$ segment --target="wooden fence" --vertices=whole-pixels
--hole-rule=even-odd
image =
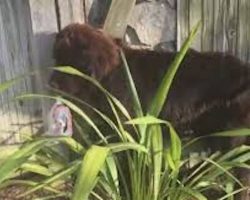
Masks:
[[[77,21],[84,22],[83,0],[0,0],[0,82],[4,82],[17,76],[31,71],[53,66],[52,51],[52,46],[55,34],[59,28],[73,22]],[[26,133],[33,131],[37,124],[47,112],[45,101],[24,101],[10,102],[15,95],[31,92],[43,90],[42,84],[46,78],[46,72],[43,75],[27,78],[17,84],[6,92],[0,95],[0,142],[9,143],[14,143],[22,141],[20,130]]]
[[[84,0],[0,0],[0,82],[11,79],[21,74],[34,70],[39,70],[53,65],[52,52],[52,46],[55,34],[60,28],[72,22],[84,22]],[[223,51],[231,53],[239,57],[244,60],[249,60],[250,36],[250,0],[177,0],[177,47],[179,48],[191,28],[198,20],[202,21],[203,25],[193,45],[194,49],[205,51]],[[20,129],[24,130],[24,132],[32,132],[36,127],[37,121],[41,120],[41,116],[45,117],[47,115],[46,102],[41,100],[37,101],[22,101],[10,102],[15,95],[24,93],[44,90],[42,83],[46,82],[46,73],[42,73],[44,75],[27,78],[16,85],[3,94],[0,94],[0,142],[11,143],[21,142],[23,139],[21,138]],[[23,129],[24,126],[29,128]]]
[[[248,0],[178,0],[177,5],[178,5],[177,12],[177,43],[178,49],[183,41],[187,36],[192,26],[197,23],[200,19],[203,25],[192,47],[198,50],[205,51],[217,51],[226,52],[237,56],[241,59],[245,61],[250,61],[250,20],[250,1]]]

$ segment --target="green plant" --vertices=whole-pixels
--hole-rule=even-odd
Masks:
[[[116,134],[117,142],[110,142],[109,138],[104,134],[95,121],[74,103],[64,98],[51,96],[30,94],[20,96],[16,99],[39,98],[59,99],[80,117],[81,121],[85,122],[92,128],[89,134],[97,134],[98,140],[94,141],[87,141],[82,145],[72,138],[65,137],[39,138],[29,141],[21,147],[18,151],[7,158],[0,167],[0,181],[1,187],[15,183],[30,186],[29,190],[22,194],[23,197],[40,189],[46,190],[55,195],[47,197],[52,199],[56,196],[64,196],[76,200],[86,199],[143,200],[203,200],[208,199],[206,192],[212,190],[220,191],[220,200],[232,198],[232,194],[246,189],[230,171],[236,167],[250,167],[246,164],[249,160],[250,146],[241,146],[223,154],[216,152],[209,156],[198,156],[196,165],[186,171],[186,165],[193,158],[184,158],[182,154],[184,147],[177,133],[169,122],[157,118],[166,99],[173,78],[198,28],[197,24],[166,74],[146,114],[143,113],[134,83],[122,51],[121,53],[124,63],[129,85],[131,90],[136,118],[132,118],[124,106],[98,82],[94,79],[70,67],[60,67],[54,69],[62,72],[81,77],[95,85],[106,97],[114,116],[114,119],[92,106],[80,100],[74,99],[79,103],[95,112]],[[70,161],[53,147],[63,144],[70,151],[75,153],[74,159]],[[55,187],[63,181],[74,181],[74,189],[63,193]],[[35,174],[31,180],[20,180],[18,172]],[[168,145],[164,144],[163,134],[169,134],[170,141]],[[216,133],[225,137],[236,133]],[[235,183],[242,187],[238,190],[233,190]],[[163,128],[168,128],[168,133],[163,132]],[[249,135],[246,130],[243,134]],[[83,140],[87,139],[83,135]]]

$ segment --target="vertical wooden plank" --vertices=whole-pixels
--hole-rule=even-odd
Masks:
[[[201,45],[201,51],[212,51],[213,49],[213,40],[214,30],[213,26],[214,22],[214,8],[213,10],[214,4],[214,0],[203,0],[202,3],[202,20]]]
[[[201,18],[203,27],[202,25],[200,36],[199,32],[192,46],[194,48],[198,50],[207,51],[225,51],[230,53],[235,54],[235,52],[237,41],[237,27],[238,5],[238,0],[184,0],[186,1],[178,0],[178,11],[177,9],[178,16],[177,25],[178,23],[177,35],[178,49],[180,48],[180,44],[183,42],[185,37],[187,37],[187,32],[189,32],[191,27]],[[246,14],[248,12],[243,12]]]
[[[84,0],[85,6],[86,20],[88,21],[84,22],[93,25],[91,26],[98,27],[103,27],[105,20],[106,17],[110,7],[112,0]]]
[[[225,7],[226,1],[224,0],[215,0],[214,3],[214,23],[213,28],[214,26],[214,36],[213,34],[214,39],[213,43],[214,49],[212,50],[217,51],[221,51],[225,50],[225,43],[224,39],[225,31]]]
[[[121,0],[113,0],[108,14],[104,25],[104,30],[109,33],[114,37],[117,38],[121,38],[124,36],[128,22],[131,12],[136,2],[136,0],[125,0],[127,1]]]
[[[0,82],[2,82],[13,78],[21,74],[46,67],[49,67],[54,65],[52,50],[55,34],[58,30],[57,18],[54,0],[1,0],[0,5]],[[1,131],[0,142],[6,140],[5,144],[18,142],[22,142],[19,132],[20,128],[27,124],[32,128],[30,122],[34,120],[40,119],[42,109],[44,118],[46,120],[48,111],[47,103],[33,102],[27,101],[12,103],[9,101],[15,96],[23,93],[32,92],[35,90],[40,92],[43,89],[42,84],[47,82],[46,76],[43,74],[32,79],[28,78],[20,82],[5,93],[0,95],[0,118],[1,122],[0,133]],[[82,0],[73,0],[68,2],[68,10],[73,11],[70,15],[70,22],[82,19],[83,15],[83,9]],[[69,18],[65,17],[65,24],[68,19]],[[65,10],[65,14],[69,11]]]
[[[27,1],[23,0],[18,1],[12,0],[0,2],[0,47],[0,82],[11,79],[19,75],[30,71],[31,61],[29,55],[30,50],[29,31],[30,24],[27,15],[29,13]],[[1,123],[1,136],[0,141],[5,140],[6,144],[22,142],[19,132],[22,127],[28,126],[32,129],[31,121],[35,119],[36,107],[34,107],[32,102],[13,102],[9,101],[15,96],[32,91],[32,83],[30,77],[20,82],[3,94],[0,94],[1,98],[1,117],[0,115]]]
[[[32,27],[32,33],[31,33],[33,37],[33,45],[34,50],[32,54],[33,59],[37,66],[44,67],[52,66],[54,63],[52,57],[52,52],[55,33],[58,31],[57,21],[55,9],[54,1],[50,0],[29,0],[30,11]]]
[[[200,21],[202,20],[202,1],[204,0],[190,0],[189,9],[189,31]],[[197,50],[201,50],[201,27],[198,31],[196,36],[191,46],[192,48]]]
[[[237,33],[237,24],[238,8],[237,10],[238,5],[238,1],[236,0],[216,0],[218,1],[214,1],[214,16],[215,20],[214,25],[214,51],[218,51],[229,52],[232,54],[236,54],[236,45],[237,41],[236,40],[237,36],[236,31]],[[244,15],[248,13],[244,12]]]
[[[189,34],[191,29],[201,20],[203,15],[202,12],[202,5],[203,0],[189,0],[181,1],[183,0],[178,0],[177,5],[177,49],[179,50],[182,44],[185,40]],[[193,42],[191,47],[197,50],[201,50],[201,28],[200,28]]]
[[[37,69],[41,69],[45,67],[49,67],[54,66],[53,53],[53,46],[56,33],[58,30],[57,18],[56,14],[55,1],[49,0],[27,0],[29,1],[31,20],[32,28],[31,32],[32,36],[33,50],[31,54],[32,59]],[[48,71],[42,71],[45,72],[42,77],[36,77],[36,88],[41,91],[41,90],[46,91],[45,85],[47,84],[49,75]],[[46,125],[50,104],[48,100],[41,99],[42,109],[42,114],[45,124]]]
[[[184,0],[186,1],[180,0],[178,0],[177,3],[177,50],[180,50],[180,48],[182,44],[188,36],[189,32],[189,0]]]
[[[13,60],[15,61],[11,69],[15,70],[15,76],[18,74],[23,74],[31,71],[34,68],[31,68],[32,64],[31,58],[29,52],[32,51],[31,48],[30,32],[31,28],[29,9],[28,1],[22,0],[18,1],[12,0],[8,1],[10,2],[13,9],[12,16],[15,22],[14,27],[11,31],[17,31],[15,42],[17,46],[16,56]],[[36,130],[34,129],[33,122],[41,119],[36,115],[39,111],[41,109],[40,105],[35,104],[35,102],[31,101],[22,101],[22,103],[18,103],[17,106],[20,111],[18,115],[19,120],[19,124],[22,123],[22,124],[27,123],[25,130],[29,131],[32,135]],[[14,91],[16,95],[34,91],[33,82],[33,77],[27,78],[19,84],[15,86],[16,90]],[[21,134],[22,130],[18,130],[20,131],[16,134],[20,142],[25,141]],[[21,126],[17,126],[17,128],[22,128]]]
[[[240,0],[228,0],[227,3],[225,10],[226,8],[226,14],[225,19],[226,27],[225,34],[226,40],[227,52],[229,52],[231,54],[236,55],[237,41],[237,28],[238,10],[238,1]],[[245,14],[247,14],[246,12]]]
[[[79,22],[84,23],[84,14],[83,1],[85,0],[58,0],[59,13],[60,19],[60,24],[62,28],[69,24],[70,23],[75,22]]]
[[[250,31],[250,25],[249,21],[250,17],[249,11],[250,7],[250,1],[248,0],[241,0],[239,1],[238,14],[238,19],[237,24],[238,22],[237,39],[237,56],[246,61],[250,61],[249,56],[250,50],[249,52],[250,44],[250,35],[249,37]]]
[[[7,80],[11,78],[10,70],[8,70],[8,67],[10,67],[10,62],[11,60],[7,53],[8,51],[7,47],[8,47],[7,30],[6,30],[9,26],[5,29],[4,27],[4,23],[8,22],[11,20],[6,15],[5,11],[7,11],[8,7],[7,2],[0,2],[0,32],[1,30],[0,39],[0,67],[1,71],[0,76],[0,82],[6,81]],[[9,131],[11,130],[9,127],[11,123],[11,120],[7,120],[10,119],[10,112],[8,112],[8,110],[14,113],[16,113],[15,108],[11,109],[11,104],[5,104],[9,101],[8,96],[9,91],[3,94],[0,94],[1,98],[1,114],[0,112],[2,124],[0,131],[1,131],[1,137],[0,139],[1,143],[9,137]],[[7,106],[2,106],[5,105]]]

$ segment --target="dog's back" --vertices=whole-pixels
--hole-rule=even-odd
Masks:
[[[187,54],[175,77],[169,93],[166,105],[160,116],[172,122],[180,133],[192,133],[195,135],[207,134],[212,132],[234,128],[245,127],[250,125],[250,105],[249,101],[250,79],[250,69],[248,64],[244,64],[238,59],[233,56],[220,53],[201,53],[191,50]],[[126,80],[121,66],[122,62],[119,56],[119,51],[122,47],[124,51],[139,93],[142,102],[145,108],[149,104],[170,64],[173,60],[176,54],[171,52],[158,52],[147,50],[135,50],[125,47],[123,47],[110,37],[102,32],[87,25],[75,24],[68,26],[59,33],[55,45],[55,57],[57,64],[64,65],[70,65],[89,75],[94,75],[109,90],[123,102],[127,108],[131,108],[131,100],[126,88]],[[82,93],[86,94],[85,88],[79,79],[74,78],[69,80],[70,86],[67,86],[67,78],[60,78],[54,75],[54,82],[59,82],[59,79],[63,79],[64,85],[62,89],[66,88],[67,92],[74,91],[76,95]]]

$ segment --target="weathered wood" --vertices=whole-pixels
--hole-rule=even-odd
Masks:
[[[79,22],[84,23],[84,14],[83,1],[85,0],[58,0],[59,15],[60,19],[59,18],[60,22],[61,29],[70,23],[75,22]]]
[[[202,16],[202,1],[204,0],[189,0],[189,10],[190,8],[189,15],[189,32],[200,20],[201,22]],[[200,50],[201,48],[201,28],[200,28],[197,33],[196,37],[191,47],[195,49]]]
[[[49,71],[44,69],[48,67],[54,66],[53,53],[53,45],[55,36],[58,29],[57,18],[56,14],[55,1],[47,0],[29,0],[30,12],[32,25],[31,34],[33,45],[33,50],[31,55],[36,69],[42,70],[42,76],[36,77],[35,86],[38,91],[46,91],[45,87],[48,81]],[[42,107],[42,116],[44,120],[45,124],[46,124],[50,105],[49,101],[45,99],[40,100]]]
[[[189,30],[189,1],[187,0],[185,1],[177,2],[177,47],[178,51],[180,49],[183,42],[188,36]]]
[[[109,33],[114,37],[117,38],[121,38],[124,36],[130,15],[133,8],[135,4],[136,0],[125,0],[127,1],[121,0],[113,0],[108,14],[104,25],[104,31],[108,32]]]
[[[201,50],[204,51],[208,51],[213,49],[213,42],[214,36],[213,38],[214,26],[213,28],[214,22],[214,17],[213,15],[214,13],[212,8],[214,7],[214,1],[210,0],[208,1],[202,1],[202,22],[201,39]]]
[[[239,9],[238,7],[239,13],[237,23],[238,23],[237,38],[237,55],[242,59],[250,61],[249,57],[250,51],[250,25],[249,20],[250,15],[249,11],[250,7],[250,1],[248,0],[240,0],[239,3]]]
[[[56,15],[54,1],[48,0],[29,0],[31,18],[32,26],[32,33],[35,52],[34,50],[33,55],[35,61],[36,61],[37,66],[43,67],[47,67],[53,65],[54,63],[52,57],[52,50],[54,39],[55,34],[58,30],[57,20]]]
[[[226,47],[225,26],[226,26],[225,19],[227,17],[226,14],[226,6],[227,2],[224,0],[216,0],[218,1],[214,1],[214,20],[214,50],[217,51],[226,51],[227,48]]]
[[[24,139],[20,129],[25,129],[25,133],[31,133],[37,131],[37,126],[41,125],[41,115],[46,122],[49,105],[47,100],[14,102],[10,101],[13,97],[24,93],[43,92],[47,89],[43,86],[47,83],[48,71],[43,69],[53,66],[54,62],[52,52],[55,34],[58,30],[59,22],[64,26],[72,22],[83,20],[83,0],[57,0],[60,10],[59,16],[56,12],[55,0],[1,0],[0,4],[0,83],[13,78],[21,74],[36,70],[47,73],[42,73],[38,76],[27,78],[8,90],[8,91],[0,95],[0,118],[1,122],[0,133],[0,143],[4,142],[5,144],[22,142]],[[40,124],[35,124],[32,122],[39,120]]]
[[[27,16],[29,13],[29,9],[28,2],[24,0],[17,1],[13,0],[7,1],[0,1],[0,72],[0,82],[11,79],[19,75],[30,71],[32,63],[30,57],[31,45],[29,29],[30,25],[30,21]],[[21,142],[22,139],[18,131],[26,124],[29,123],[33,120],[35,120],[35,116],[37,109],[32,102],[13,102],[9,101],[15,96],[32,91],[33,86],[30,78],[27,78],[8,90],[8,92],[1,94],[1,108],[0,115],[1,127],[0,142],[4,141],[5,144]]]
[[[250,0],[189,0],[181,1],[183,0],[178,0],[177,5],[178,5],[177,12],[177,25],[178,29],[177,38],[177,44],[178,50],[184,41],[192,27],[200,18],[202,21],[201,36],[198,34],[192,46],[195,50],[209,51],[221,51],[230,53],[236,55],[240,58],[245,61],[249,61],[250,47],[250,26],[249,22],[250,14],[249,10],[250,8]]]
[[[237,43],[237,33],[238,15],[238,1],[234,0],[228,0],[227,3],[227,8],[226,21],[227,27],[226,25],[225,35],[226,33],[225,37],[227,38],[227,46],[228,50],[227,51],[232,54],[236,55]]]

